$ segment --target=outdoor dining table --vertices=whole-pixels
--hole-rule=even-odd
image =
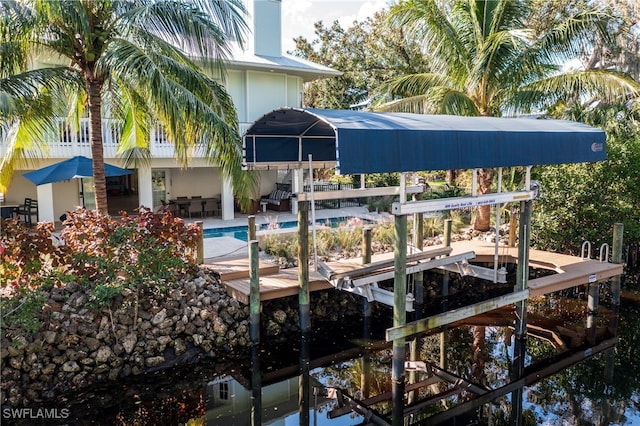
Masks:
[[[5,218],[9,218],[13,217],[13,214],[16,209],[20,207],[20,204],[16,202],[5,201],[5,202],[0,203],[0,217]]]

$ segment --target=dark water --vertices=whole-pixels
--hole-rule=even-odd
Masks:
[[[513,336],[514,312],[510,309],[494,311],[407,342],[407,357],[419,361],[417,370],[406,374],[407,386],[423,384],[410,393],[404,404],[411,413],[405,419],[405,424],[578,425],[640,425],[640,357],[637,350],[640,345],[639,302],[624,297],[618,310],[609,304],[607,286],[603,284],[601,305],[596,317],[588,318],[585,297],[579,292],[553,295],[528,302],[529,335],[523,342]],[[336,322],[314,323],[314,332],[308,336],[294,334],[281,338],[264,338],[260,346],[232,360],[208,360],[115,385],[104,385],[83,393],[70,395],[56,407],[69,409],[69,416],[63,420],[21,423],[25,424],[174,425],[250,425],[253,408],[264,425],[368,425],[364,418],[391,418],[391,344],[384,341],[384,332],[391,324],[391,309],[375,305],[370,317],[340,317]],[[347,402],[352,398],[368,403],[365,415],[341,409],[335,397],[339,389]],[[4,417],[2,424],[12,424]]]

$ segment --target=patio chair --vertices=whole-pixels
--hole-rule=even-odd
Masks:
[[[195,198],[197,199],[192,199],[189,204],[188,209],[189,218],[191,218],[193,214],[197,214],[201,217],[203,217],[203,206],[202,199]]]
[[[17,212],[18,216],[22,216],[24,223],[30,227],[39,221],[38,201],[27,197],[24,201],[24,204],[18,207]],[[35,223],[33,219],[35,215]]]
[[[204,214],[206,217],[207,213],[210,213],[212,217],[213,216],[220,216],[221,214],[220,202],[218,199],[214,198],[209,198],[205,200],[204,207]]]

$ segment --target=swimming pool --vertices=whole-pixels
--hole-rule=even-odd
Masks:
[[[208,238],[229,237],[244,241],[248,241],[248,226],[237,226],[233,227],[217,228],[204,229],[203,234],[203,238]],[[346,224],[353,221],[362,224],[367,224],[374,223],[374,221],[365,218],[351,217],[336,217],[338,218],[320,219],[315,220],[317,225],[326,226],[336,228],[343,224]],[[289,221],[287,222],[280,222],[276,224],[269,223],[269,224],[256,225],[256,231],[258,232],[270,229],[278,230],[285,229],[297,229],[298,221]]]

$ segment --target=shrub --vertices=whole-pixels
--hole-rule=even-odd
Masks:
[[[56,238],[52,223],[42,222],[34,229],[24,227],[15,220],[5,221],[0,236],[0,277],[5,294],[0,300],[3,313],[2,319],[5,324],[24,322],[38,314],[42,307],[42,303],[38,303],[40,291],[75,281],[86,287],[93,306],[97,308],[107,305],[125,289],[144,290],[148,288],[155,290],[164,288],[173,274],[190,272],[195,266],[192,262],[200,232],[196,225],[186,225],[182,219],[174,218],[171,213],[155,214],[149,209],[141,208],[136,216],[125,216],[119,219],[90,210],[79,209],[68,214],[64,228]]]

